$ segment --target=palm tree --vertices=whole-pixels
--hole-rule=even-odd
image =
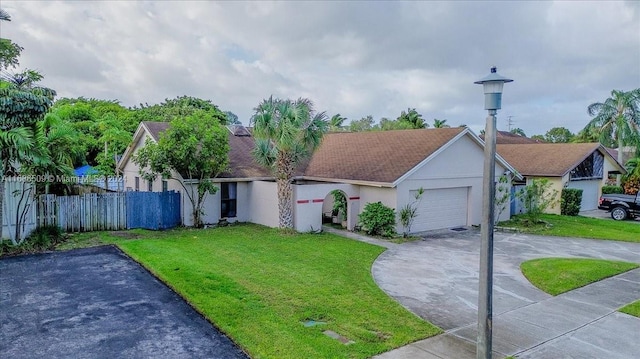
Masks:
[[[429,127],[429,126],[422,117],[422,115],[417,112],[415,108],[408,108],[406,112],[402,111],[400,116],[397,119],[397,121],[402,122],[402,121],[410,123],[412,128],[417,129],[425,128]]]
[[[292,181],[295,169],[299,162],[311,154],[319,145],[328,126],[327,117],[324,111],[315,115],[312,102],[307,99],[301,98],[295,101],[271,98],[262,101],[255,109],[253,132],[256,140],[256,146],[253,153],[256,162],[272,171],[276,179],[278,195],[279,223],[279,228],[293,228],[293,194]]]
[[[329,121],[329,131],[335,132],[338,131],[342,131],[342,127],[345,120],[346,122],[347,118],[343,117],[338,113],[339,114],[333,115]]]
[[[626,92],[617,90],[611,91],[611,97],[600,103],[600,102],[589,105],[587,110],[590,116],[595,116],[587,125],[584,130],[586,132],[592,132],[598,134],[598,138],[601,143],[606,146],[618,148],[618,160],[621,164],[623,160],[623,153],[622,148],[626,145],[640,145],[640,88]],[[617,179],[617,184],[620,185],[620,175]]]
[[[42,79],[42,75],[33,70],[27,70],[21,73],[13,75],[3,72],[0,78],[0,148],[2,167],[0,175],[0,227],[3,222],[4,182],[4,176],[15,175],[22,164],[35,161],[39,156],[36,138],[36,123],[42,119],[52,104],[55,91],[36,85]]]
[[[37,122],[35,136],[35,147],[30,157],[24,161],[24,171],[37,175],[69,176],[73,176],[73,165],[74,159],[82,153],[82,148],[79,142],[79,133],[68,123],[63,121],[56,115],[50,113],[44,116],[44,120]],[[47,181],[45,193],[48,193],[49,184]]]
[[[449,128],[450,126],[446,124],[447,120],[442,120],[434,119],[434,122],[433,127],[436,128]]]
[[[411,128],[425,128],[430,127],[428,123],[424,122],[424,118],[422,118],[422,115],[418,113],[415,108],[408,108],[406,112],[402,111],[399,117],[397,118],[398,122],[407,122],[411,124]]]

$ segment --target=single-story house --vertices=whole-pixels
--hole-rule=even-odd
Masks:
[[[534,179],[547,178],[551,183],[551,190],[558,190],[558,204],[548,210],[549,213],[560,214],[559,200],[562,188],[575,188],[583,190],[581,207],[581,211],[597,209],[598,201],[601,194],[602,186],[606,184],[609,175],[626,172],[623,167],[600,143],[497,143],[497,152],[525,178],[521,185],[530,183]]]
[[[412,232],[472,225],[481,223],[483,160],[483,141],[468,128],[429,129],[347,133],[330,133],[325,135],[321,144],[309,160],[298,168],[293,184],[294,194],[294,225],[296,230],[303,232],[321,230],[323,214],[331,210],[333,203],[332,191],[341,190],[347,199],[347,229],[353,229],[358,223],[358,217],[367,203],[379,201],[397,211],[413,199],[413,195],[420,187],[425,190],[412,228]],[[239,126],[229,126],[230,163],[228,172],[213,180],[220,183],[221,190],[207,198],[204,220],[209,223],[216,223],[223,218],[231,221],[252,222],[274,227],[278,225],[278,216],[276,183],[270,173],[256,164],[250,153],[254,145],[250,132]],[[141,184],[138,168],[131,159],[146,140],[157,141],[161,132],[168,127],[168,123],[142,122],[134,135],[133,141],[118,164],[125,178],[125,189],[147,191],[171,190],[184,191],[178,182],[158,179],[153,183]],[[499,154],[496,159],[496,181],[503,173],[517,173]],[[183,196],[183,220],[186,225],[191,224],[190,205]],[[510,214],[506,210],[500,219],[507,219]],[[398,232],[404,230],[398,225]]]

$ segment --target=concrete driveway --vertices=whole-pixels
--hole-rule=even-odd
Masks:
[[[518,354],[518,358],[636,358],[640,350],[640,319],[615,311],[620,307],[640,298],[640,268],[636,270],[554,297],[535,288],[520,272],[519,263],[530,259],[544,257],[584,257],[620,260],[640,263],[640,243],[633,243],[496,233],[494,253],[494,315],[493,348],[497,357]],[[376,260],[372,270],[375,280],[382,289],[414,313],[444,329],[447,333],[379,356],[380,359],[405,358],[475,358],[479,253],[480,236],[478,231],[470,229],[463,232],[443,231],[428,233],[423,240],[392,246]]]
[[[137,264],[114,247],[100,247],[65,252],[0,259],[0,352],[3,358],[241,358],[248,358],[240,349],[203,318],[180,297]]]

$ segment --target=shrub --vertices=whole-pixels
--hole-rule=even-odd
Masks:
[[[398,213],[400,222],[404,229],[403,233],[403,237],[407,238],[409,233],[411,232],[411,227],[414,221],[417,216],[417,208],[420,201],[425,191],[421,186],[418,190],[414,191],[413,195],[414,201],[403,206]]]
[[[363,229],[367,234],[374,235],[379,235],[387,237],[393,236],[395,232],[396,216],[394,209],[391,208],[384,205],[380,202],[373,203],[367,203],[364,208],[363,212],[358,216]]]
[[[606,185],[602,187],[602,194],[620,194],[624,193],[624,189],[620,186],[612,185]]]
[[[634,195],[640,191],[640,177],[636,177],[632,178],[629,178],[625,181],[624,186],[624,193]]]
[[[561,214],[571,216],[577,216],[580,212],[583,189],[563,188],[561,195]]]
[[[28,253],[35,253],[53,249],[58,244],[64,241],[65,236],[61,228],[53,225],[39,227],[32,231],[23,242],[17,245],[13,245],[10,241],[0,241],[0,256],[5,255],[16,255]]]
[[[534,179],[526,186],[515,195],[523,202],[524,207],[526,210],[526,216],[534,223],[539,223],[541,214],[545,213],[548,208],[554,208],[557,202],[556,198],[559,191],[551,188],[552,185],[548,179],[545,178],[541,179]]]

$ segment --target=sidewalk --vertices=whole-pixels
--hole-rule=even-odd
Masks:
[[[617,312],[619,308],[640,298],[640,269],[636,269],[548,299],[498,315],[494,317],[493,340],[494,358],[500,358],[510,355],[515,355],[519,358],[604,358],[635,359],[640,351],[640,319]],[[442,335],[416,342],[401,348],[376,356],[377,359],[432,359],[436,358],[459,359],[475,359],[476,324],[453,329]]]

